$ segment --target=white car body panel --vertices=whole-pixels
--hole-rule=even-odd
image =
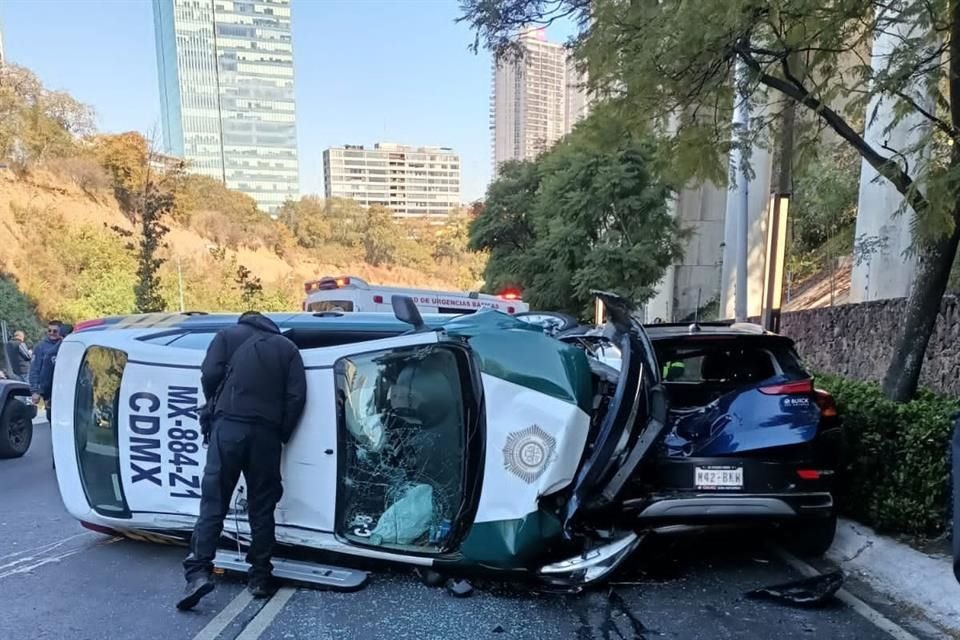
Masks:
[[[205,350],[150,344],[135,338],[157,332],[157,328],[79,332],[70,336],[61,347],[55,377],[53,404],[53,445],[59,484],[66,508],[77,520],[120,530],[190,530],[199,511],[199,498],[186,495],[199,492],[206,450],[187,453],[198,465],[177,465],[172,462],[170,429],[190,430],[198,435],[187,442],[200,442],[195,408],[205,402],[200,385],[200,369]],[[483,378],[487,434],[483,484],[475,523],[518,519],[536,511],[539,497],[569,486],[577,471],[588,434],[590,417],[575,405],[484,373]],[[284,495],[277,508],[277,542],[362,556],[429,566],[433,558],[385,551],[348,544],[335,535],[338,434],[333,365],[342,357],[407,346],[438,343],[442,334],[424,331],[387,339],[301,351],[307,371],[308,395],[302,421],[284,451],[282,462]],[[111,347],[129,354],[121,384],[118,421],[121,484],[132,518],[109,518],[92,510],[80,482],[73,423],[73,409],[77,379],[86,349],[91,346]],[[514,463],[531,438],[543,448],[544,458],[527,458],[527,469],[511,465],[507,451],[513,445]],[[249,527],[243,512],[227,516],[224,534],[249,539]],[[244,490],[242,478],[232,505]]]

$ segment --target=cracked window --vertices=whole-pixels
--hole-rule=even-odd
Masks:
[[[465,443],[465,410],[460,365],[454,351],[438,344],[390,350],[341,359],[336,366],[340,452],[338,461],[337,532],[351,542],[368,546],[425,552],[439,551],[447,540],[463,499]]]

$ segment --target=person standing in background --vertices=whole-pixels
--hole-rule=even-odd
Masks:
[[[33,355],[25,341],[26,339],[23,331],[15,331],[12,337],[5,346],[6,348],[7,357],[13,378],[22,382],[26,382],[29,375],[30,367]]]
[[[33,397],[34,404],[38,404],[41,398],[44,402],[47,422],[51,420],[51,399],[55,364],[58,351],[62,342],[61,323],[58,319],[48,323],[45,339],[38,344],[34,351],[32,365],[29,372],[29,382]]]

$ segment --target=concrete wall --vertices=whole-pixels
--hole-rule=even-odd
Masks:
[[[720,273],[723,256],[724,217],[727,194],[726,188],[707,183],[698,187],[684,190],[679,197],[678,208],[681,224],[692,229],[692,236],[687,240],[682,261],[676,266],[674,280],[674,306],[673,319],[678,320],[696,312],[698,297],[702,306],[720,294]]]
[[[724,232],[724,212],[727,195],[725,187],[706,183],[683,189],[671,203],[672,215],[679,217],[681,224],[691,230],[691,237],[685,242],[683,258],[676,264],[668,267],[663,279],[657,284],[657,294],[646,304],[646,321],[651,322],[656,318],[668,321],[681,319],[695,312],[699,295],[700,307],[719,296]]]
[[[899,298],[844,305],[786,313],[782,317],[780,332],[796,340],[800,353],[808,366],[821,371],[868,381],[880,381],[886,370],[906,304],[905,299]],[[955,296],[946,296],[943,302],[934,334],[931,338],[922,372],[921,384],[941,393],[960,396],[960,300]]]
[[[851,281],[851,300],[861,302],[907,296],[916,270],[916,261],[904,254],[912,243],[911,223],[915,212],[907,207],[901,212],[903,197],[888,180],[880,178],[878,172],[864,159],[862,164],[855,238],[868,241],[854,250],[861,254],[854,264]],[[897,157],[890,149],[903,153],[903,158],[897,160],[901,167],[906,166],[916,175],[918,167],[923,167],[929,158],[915,150],[930,130],[930,121],[915,111],[898,120],[897,109],[899,101],[879,92],[869,101],[864,139],[873,148],[888,157]],[[885,26],[874,38],[871,65],[878,72],[887,67],[891,58],[907,38],[929,37],[924,28],[908,22],[898,22]],[[935,111],[933,95],[918,83],[909,93],[929,111]]]

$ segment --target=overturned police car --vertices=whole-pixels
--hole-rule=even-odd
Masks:
[[[276,512],[278,553],[316,551],[458,572],[484,569],[533,578],[554,586],[580,586],[604,579],[636,548],[646,524],[636,511],[646,498],[661,498],[648,477],[669,433],[668,403],[655,350],[646,331],[617,297],[601,293],[610,319],[602,337],[617,350],[616,367],[598,357],[579,340],[562,341],[531,324],[495,311],[422,318],[413,306],[398,305],[396,314],[278,313],[270,317],[301,350],[307,373],[308,395],[304,415],[283,456],[284,494]],[[66,509],[90,529],[159,541],[187,540],[198,512],[204,459],[196,408],[203,404],[199,367],[214,332],[236,321],[236,315],[169,314],[111,318],[80,324],[60,348],[54,386],[52,431],[58,481]],[[224,534],[226,543],[242,545],[249,541],[242,481]]]

